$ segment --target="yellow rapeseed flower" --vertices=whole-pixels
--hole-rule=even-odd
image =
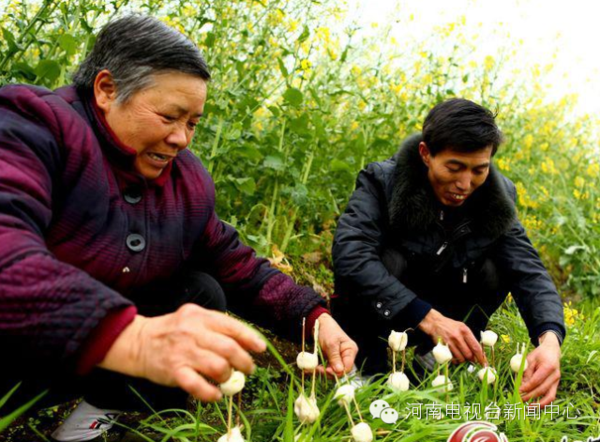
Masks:
[[[585,185],[586,184],[585,179],[580,176],[577,176],[574,181],[576,187],[581,188],[583,188]]]
[[[503,171],[509,171],[510,169],[510,158],[500,158],[496,160],[496,163],[499,169]]]
[[[591,177],[597,177],[600,173],[600,164],[596,163],[592,163],[590,164],[589,164],[586,170],[587,175]]]
[[[308,71],[311,68],[312,64],[309,59],[303,59],[300,64],[300,69],[304,71]]]
[[[495,61],[494,57],[490,55],[489,55],[485,57],[484,61],[484,65],[486,70],[490,70],[494,67]]]

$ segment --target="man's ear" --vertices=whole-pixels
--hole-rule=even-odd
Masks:
[[[426,144],[422,141],[419,145],[419,153],[425,165],[429,168],[430,166],[431,154]]]
[[[105,114],[108,113],[112,105],[116,102],[117,92],[116,85],[111,73],[108,70],[104,69],[97,74],[94,83],[94,93],[96,104]]]

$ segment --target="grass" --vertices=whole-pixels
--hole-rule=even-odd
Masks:
[[[579,318],[569,329],[569,335],[563,347],[562,378],[557,400],[545,411],[521,402],[518,393],[522,373],[516,375],[510,370],[509,361],[515,351],[515,342],[526,342],[527,332],[514,304],[508,301],[493,317],[490,327],[501,335],[510,336],[510,343],[501,338],[496,346],[497,382],[489,387],[483,386],[474,372],[470,372],[466,364],[450,367],[450,376],[455,389],[448,394],[436,392],[429,386],[437,373],[431,373],[404,393],[395,393],[386,386],[386,378],[382,377],[357,391],[357,400],[363,417],[376,434],[376,441],[403,442],[427,440],[431,442],[446,441],[454,429],[461,423],[473,420],[487,420],[498,426],[511,442],[528,441],[553,442],[562,440],[565,435],[568,441],[600,436],[598,377],[600,373],[600,308],[587,312],[585,319]],[[299,392],[299,383],[294,371],[272,345],[269,349],[275,356],[274,365],[260,368],[249,378],[242,397],[241,407],[236,406],[246,439],[254,442],[305,440],[331,442],[350,439],[350,427],[346,413],[333,399],[336,385],[334,380],[317,377],[316,388],[321,415],[313,425],[301,425],[293,413],[293,403]],[[141,425],[165,434],[165,442],[169,436],[179,441],[212,441],[225,432],[225,402],[211,404],[199,404],[190,411],[180,410],[163,411],[152,416]],[[380,419],[370,417],[369,406],[375,399],[383,399],[400,414],[396,424],[386,424]],[[415,377],[409,350],[407,369]],[[360,420],[353,410],[354,423]]]

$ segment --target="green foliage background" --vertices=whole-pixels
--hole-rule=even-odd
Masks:
[[[557,102],[547,102],[542,80],[551,67],[532,66],[530,70],[510,70],[510,59],[518,48],[509,48],[478,61],[474,55],[477,42],[465,36],[468,24],[465,19],[434,29],[425,43],[413,40],[397,41],[389,37],[390,27],[384,24],[366,34],[353,25],[344,28],[339,24],[346,14],[343,1],[277,0],[146,2],[138,0],[12,1],[0,12],[3,38],[0,42],[0,84],[25,82],[53,88],[69,83],[70,75],[93,44],[97,30],[112,17],[132,11],[155,15],[193,39],[203,51],[213,72],[205,118],[199,127],[192,148],[203,160],[217,182],[219,214],[238,228],[244,239],[264,254],[270,254],[274,245],[290,257],[308,256],[328,272],[329,251],[335,223],[353,189],[355,176],[367,163],[392,156],[404,136],[418,130],[426,113],[435,103],[452,96],[468,97],[498,112],[498,121],[507,138],[496,159],[497,166],[518,185],[520,216],[560,288],[571,293],[596,295],[600,290],[600,262],[598,258],[600,215],[598,144],[598,121],[588,116],[572,117],[577,97],[567,96]]]

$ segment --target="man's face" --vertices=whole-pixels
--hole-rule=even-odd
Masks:
[[[425,164],[428,168],[428,178],[438,200],[444,205],[452,207],[457,207],[463,204],[473,193],[476,189],[484,183],[488,176],[491,162],[492,145],[474,152],[458,152],[448,148],[441,151],[433,157],[425,143],[421,142],[419,146],[419,152]]]

